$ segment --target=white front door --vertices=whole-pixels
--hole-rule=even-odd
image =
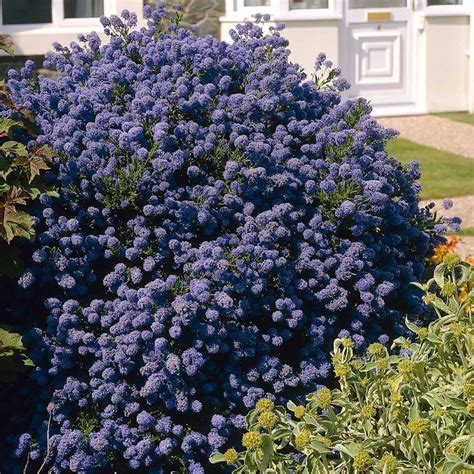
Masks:
[[[345,38],[346,64],[345,71],[352,86],[349,92],[349,97],[364,97],[370,100],[376,115],[399,115],[416,112],[417,107],[415,89],[415,46],[414,0],[346,0],[346,18],[347,26]]]

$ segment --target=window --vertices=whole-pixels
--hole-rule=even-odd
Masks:
[[[311,9],[324,8],[324,9],[328,8],[328,0],[290,0],[290,4],[289,6],[290,10],[303,9]]]
[[[353,9],[364,8],[386,8],[407,7],[407,0],[349,0],[349,8]]]
[[[427,3],[428,6],[432,6],[451,5],[462,5],[462,0],[428,0]]]
[[[272,0],[244,0],[244,6],[247,7],[253,7],[270,6],[270,1]]]
[[[59,26],[63,23],[68,24],[80,22],[82,24],[98,19],[101,15],[105,14],[109,15],[113,12],[111,0],[0,0],[0,24],[6,25],[50,24]]]
[[[102,16],[104,12],[103,0],[63,0],[64,4],[64,18],[90,18]]]
[[[51,0],[4,0],[1,2],[2,10],[2,23],[5,25],[31,24],[46,23],[52,23],[52,11]]]

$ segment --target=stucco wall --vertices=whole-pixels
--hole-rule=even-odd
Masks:
[[[335,65],[340,65],[339,48],[339,24],[340,20],[321,20],[295,21],[285,20],[286,26],[282,33],[284,37],[289,40],[289,46],[291,53],[290,59],[303,67],[308,74],[313,73],[315,59],[319,52],[325,52],[328,59],[331,59]],[[221,38],[226,41],[230,41],[229,30],[235,27],[237,22],[223,21],[221,27]]]
[[[426,104],[429,112],[453,111],[468,110],[469,53],[469,16],[453,16],[451,17],[426,17],[426,39]]]
[[[203,35],[211,34],[216,37],[220,37],[220,27],[219,18],[225,14],[225,0],[183,0],[179,2],[182,8],[183,18],[182,24],[186,26],[193,25],[197,25],[198,29],[198,34]],[[176,0],[165,0],[165,4],[171,11],[178,1]],[[156,4],[156,0],[148,0],[147,3],[152,4]]]

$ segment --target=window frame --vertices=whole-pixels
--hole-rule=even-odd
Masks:
[[[33,23],[11,24],[3,24],[2,11],[2,0],[0,0],[0,25],[5,33],[12,31],[20,31],[28,28],[41,29],[55,27],[69,27],[94,24],[98,23],[98,17],[74,18],[64,18],[64,4],[63,0],[51,0],[51,5],[52,21],[49,23]],[[106,16],[116,13],[116,0],[103,0],[104,5],[103,14]]]
[[[424,12],[426,16],[450,16],[469,15],[472,8],[472,6],[470,10],[469,0],[462,0],[462,5],[428,5],[428,0],[422,0],[423,8]]]
[[[290,0],[270,0],[270,5],[262,7],[248,7],[244,6],[244,0],[226,0],[226,18],[231,20],[235,18],[239,20],[249,19],[256,13],[266,14],[267,13],[271,15],[271,21],[304,20],[314,20],[337,19],[342,19],[343,2],[340,0],[328,0],[328,8],[322,8],[290,9]]]

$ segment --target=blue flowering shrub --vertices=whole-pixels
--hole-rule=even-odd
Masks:
[[[330,366],[328,356],[334,338],[351,336],[356,346],[404,332],[402,314],[407,311],[421,313],[422,301],[408,282],[422,276],[425,257],[439,240],[439,229],[428,209],[418,209],[419,171],[416,165],[402,165],[384,152],[384,143],[395,135],[370,117],[370,108],[364,100],[341,102],[339,90],[348,86],[322,54],[317,59],[315,77],[311,80],[292,62],[279,24],[264,36],[260,24],[245,23],[232,32],[232,45],[186,31],[160,6],[145,11],[149,26],[135,29],[136,17],[128,12],[101,20],[111,40],[103,46],[94,32],[46,57],[46,65],[60,72],[59,79],[33,78],[28,63],[22,74],[11,73],[9,84],[16,102],[34,110],[41,133],[39,142],[51,145],[59,156],[46,178],[62,192],[57,200],[42,194],[36,214],[37,249],[20,281],[26,292],[44,295],[45,314],[37,313],[37,327],[25,339],[35,366],[35,410],[29,431],[21,436],[15,452],[19,463],[42,464],[56,472],[97,472],[101,470],[161,472],[184,469],[197,474],[209,468],[208,455],[221,448],[246,424],[244,413],[266,395],[279,403],[300,397],[328,378]]]
[[[406,320],[406,326],[418,336],[414,343],[401,336],[393,342],[399,353],[390,353],[379,342],[371,343],[362,357],[354,351],[352,338],[335,339],[332,357],[335,373],[339,380],[339,389],[322,388],[308,396],[305,405],[288,402],[287,409],[276,405],[269,399],[261,399],[247,417],[248,430],[242,440],[245,450],[240,453],[234,448],[213,455],[211,461],[232,466],[234,473],[276,472],[281,473],[378,473],[382,474],[419,473],[474,473],[473,439],[474,427],[474,267],[467,263],[462,263],[456,254],[448,253],[434,271],[434,276],[424,284],[417,284],[425,293],[424,300],[437,313],[437,318],[426,327],[418,327]]]

